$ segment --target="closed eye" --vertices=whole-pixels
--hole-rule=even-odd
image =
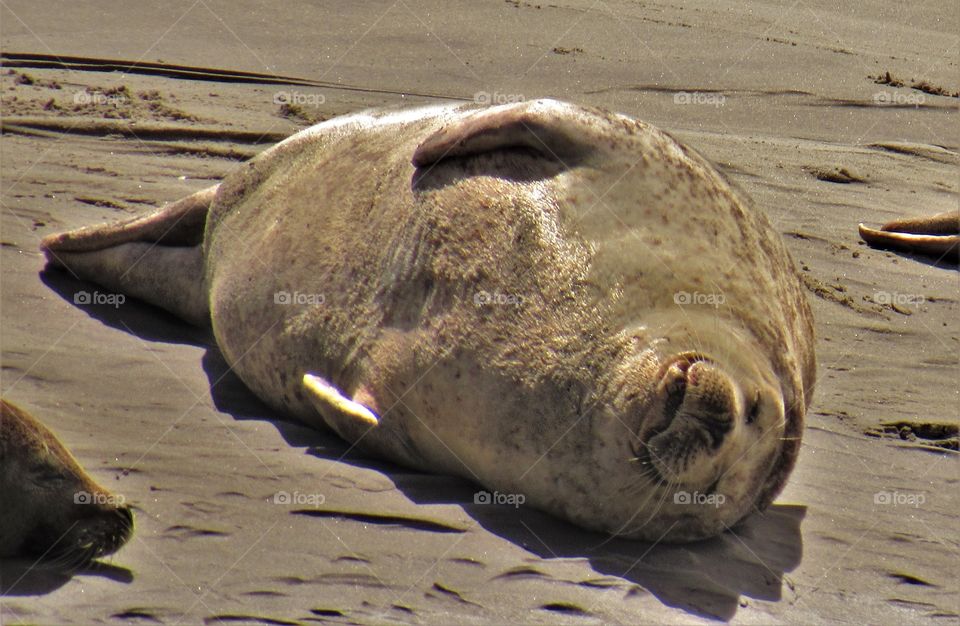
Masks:
[[[51,487],[57,487],[67,480],[67,476],[62,472],[55,468],[45,464],[36,466],[31,469],[30,477],[32,481],[40,485]]]

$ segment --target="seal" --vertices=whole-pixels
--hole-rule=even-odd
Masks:
[[[687,541],[720,533],[776,498],[795,462],[815,374],[812,318],[795,266],[769,220],[702,157],[649,124],[625,116],[551,99],[482,108],[453,104],[398,111],[370,111],[322,122],[270,148],[213,186],[141,218],[49,236],[41,243],[50,265],[159,305],[192,322],[209,325],[226,360],[248,387],[267,403],[313,426],[331,428],[347,441],[372,454],[421,470],[461,475],[499,493],[524,495],[526,503],[591,529],[637,539]]]
[[[933,215],[894,220],[886,223],[878,230],[859,223],[859,233],[862,239],[873,247],[903,251],[957,261],[960,261],[960,211],[948,211]]]
[[[0,557],[41,557],[67,567],[78,567],[100,557],[114,553],[127,542],[133,531],[134,520],[131,508],[123,503],[123,499],[97,484],[84,470],[50,430],[28,413],[6,400],[0,399],[0,503]]]

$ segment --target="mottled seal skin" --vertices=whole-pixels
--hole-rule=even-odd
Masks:
[[[0,557],[41,557],[65,566],[80,566],[92,560],[116,552],[131,536],[134,524],[132,511],[118,497],[99,485],[86,473],[53,433],[31,415],[5,400],[0,399],[0,534]]]
[[[315,125],[261,154],[212,187],[137,220],[51,236],[41,244],[51,264],[166,307],[186,319],[211,325],[219,347],[236,373],[263,400],[313,426],[329,426],[348,441],[376,455],[424,470],[462,475],[501,493],[524,494],[527,503],[589,528],[638,539],[684,541],[715,535],[774,500],[794,465],[814,381],[813,323],[794,265],[768,219],[699,155],[653,127],[625,116],[549,99],[494,107],[450,106],[357,114]],[[180,225],[205,219],[204,232]]]

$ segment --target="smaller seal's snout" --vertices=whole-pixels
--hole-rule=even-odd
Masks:
[[[40,557],[69,568],[84,565],[92,560],[115,552],[126,543],[132,534],[134,525],[133,512],[120,495],[114,494],[100,486],[88,475],[53,433],[31,415],[12,404],[0,399],[0,527],[0,557]]]
[[[102,529],[99,537],[97,557],[108,555],[117,551],[127,542],[133,532],[134,520],[132,509],[126,505],[122,505],[111,511],[102,514]]]
[[[104,543],[101,555],[112,554],[121,548],[129,539],[132,534],[134,526],[134,518],[132,508],[125,505],[117,508],[115,515],[118,520],[113,528],[113,532],[109,535]]]
[[[51,541],[47,550],[49,556],[53,556],[64,563],[83,565],[95,559],[115,553],[130,539],[134,528],[134,516],[131,508],[124,504],[90,504],[82,503],[74,503],[74,522],[67,532],[56,538],[51,534],[46,538]],[[99,491],[94,495],[105,498],[111,494]],[[37,548],[43,547],[43,541],[37,541]]]

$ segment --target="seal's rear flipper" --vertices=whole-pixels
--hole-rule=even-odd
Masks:
[[[102,250],[118,244],[136,241],[160,244],[166,246],[196,246],[202,243],[206,217],[219,185],[215,185],[167,205],[148,215],[121,222],[102,224],[51,235],[42,239],[40,247],[50,264],[63,266],[58,257],[60,252],[88,252]]]
[[[133,296],[160,307],[189,323],[202,327],[210,326],[209,301],[203,278],[204,268],[201,247],[165,247],[153,243],[133,242],[120,244],[101,250],[89,252],[57,252],[57,263],[77,277],[97,283],[113,293]],[[79,293],[74,297],[77,303],[84,304]]]
[[[369,430],[379,425],[379,417],[368,407],[344,396],[341,391],[322,378],[311,374],[307,374],[302,378],[309,397],[314,406],[320,413],[327,425],[348,442],[355,443],[365,436]]]
[[[204,281],[204,267],[201,247],[207,214],[219,186],[213,186],[170,204],[148,215],[123,222],[98,225],[52,235],[43,239],[40,246],[50,266],[64,268],[77,277],[97,283],[116,292],[134,296],[161,307],[191,323],[202,326],[209,325],[209,303]]]
[[[439,130],[422,142],[413,155],[412,162],[415,167],[424,167],[438,162],[445,158],[470,156],[497,150],[516,148],[526,148],[542,154],[546,157],[569,163],[602,149],[609,144],[608,135],[597,116],[567,103],[547,99],[491,107],[457,121]]]
[[[859,224],[859,233],[862,239],[872,246],[880,248],[893,249],[956,260],[960,257],[960,212],[950,211],[927,217],[901,219],[886,223],[879,230],[867,227],[863,224]]]

